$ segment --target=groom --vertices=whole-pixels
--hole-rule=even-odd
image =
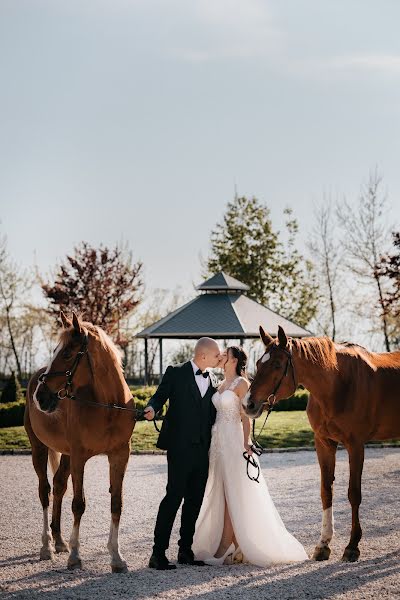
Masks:
[[[167,450],[168,476],[166,494],[160,504],[154,534],[153,552],[149,562],[149,567],[161,570],[175,569],[177,565],[169,563],[165,553],[168,547],[172,528],[178,510],[183,499],[178,558],[178,563],[201,566],[205,563],[195,560],[191,549],[196,521],[200,511],[208,475],[208,454],[211,438],[211,428],[215,420],[216,412],[211,400],[212,396],[216,390],[216,382],[213,375],[205,369],[218,367],[221,360],[221,353],[217,341],[204,336],[196,344],[193,359],[181,365],[168,367],[156,392],[145,409],[145,418],[151,420],[169,398],[169,407],[163,423],[156,447]]]

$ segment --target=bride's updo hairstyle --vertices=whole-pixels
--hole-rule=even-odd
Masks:
[[[231,346],[227,348],[227,352],[231,352],[232,356],[237,359],[236,371],[237,375],[247,378],[246,367],[248,358],[246,353],[241,346]]]

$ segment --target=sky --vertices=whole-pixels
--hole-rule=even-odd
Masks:
[[[381,173],[391,206],[390,220],[400,224],[400,37],[398,33],[400,6],[398,0],[241,0],[0,0],[0,229],[7,234],[10,254],[23,266],[47,272],[83,239],[94,245],[127,241],[135,257],[144,263],[147,288],[190,289],[202,280],[200,258],[208,255],[210,233],[234,195],[235,185],[239,195],[254,195],[270,207],[274,226],[282,227],[282,209],[291,206],[300,223],[300,236],[303,246],[312,227],[314,205],[328,196],[357,201],[360,186],[376,165]]]

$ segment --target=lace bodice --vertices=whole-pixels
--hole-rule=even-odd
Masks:
[[[240,401],[234,390],[240,382],[241,378],[237,377],[229,387],[221,392],[217,391],[212,397],[212,401],[217,411],[216,424],[221,423],[241,423]]]

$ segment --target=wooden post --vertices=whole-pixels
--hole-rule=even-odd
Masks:
[[[239,340],[240,346],[244,347],[243,346],[244,342],[244,338],[240,338]]]
[[[145,347],[144,374],[144,385],[148,385],[148,340],[149,339],[145,338]]]
[[[162,338],[160,338],[159,341],[159,382],[161,383],[163,372],[163,351]]]

